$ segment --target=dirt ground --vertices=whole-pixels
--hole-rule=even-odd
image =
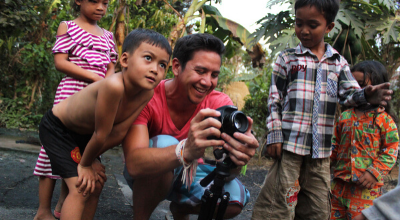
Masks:
[[[240,215],[234,218],[236,220],[246,220],[251,218],[252,210],[256,199],[261,189],[263,182],[268,171],[273,163],[273,160],[262,157],[258,158],[257,154],[249,163],[247,168],[246,175],[238,177],[240,179],[250,192],[251,195],[250,200]],[[110,176],[109,186],[106,189],[102,199],[108,208],[110,205],[107,199],[109,195],[111,201],[117,201],[112,196],[121,194],[118,185],[116,185],[117,180],[112,186],[114,175],[111,174],[122,174],[122,166],[121,149],[115,154],[118,155],[108,161],[106,157],[103,161],[107,164],[108,170],[107,171]],[[394,188],[397,184],[399,169],[397,164],[386,178],[385,176],[385,185],[382,191],[386,192]],[[125,205],[115,204],[119,207],[112,208],[121,213],[122,218],[126,217],[131,215],[131,211]],[[33,215],[36,207],[36,200],[32,199],[32,202],[27,205],[29,214]],[[24,143],[13,140],[14,144],[13,145],[18,151],[17,147],[23,148],[25,152],[30,145],[25,145]],[[7,145],[7,139],[1,139],[2,130],[0,128],[0,144]],[[31,170],[34,164],[30,165],[28,170],[29,178],[31,178]],[[163,219],[165,214],[163,215],[160,214],[152,219]],[[101,219],[106,219],[107,213],[101,213]],[[36,162],[37,153],[34,153],[32,163]],[[38,146],[35,146],[35,152],[39,149]],[[37,186],[33,187],[30,183],[32,189],[37,189]],[[123,198],[119,198],[118,201],[123,202]],[[31,181],[36,185],[38,181]],[[24,135],[19,134],[15,135],[20,137]],[[34,192],[32,198],[36,198]],[[6,157],[2,157],[4,162]],[[110,191],[107,195],[107,190]],[[98,209],[103,211],[103,208]],[[3,171],[6,172],[8,168]],[[207,157],[211,157],[208,154]],[[20,174],[15,176],[21,176]],[[106,212],[108,209],[104,209]],[[24,219],[23,217],[18,219]],[[26,201],[26,199],[21,201]]]

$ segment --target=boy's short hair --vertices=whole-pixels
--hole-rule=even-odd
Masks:
[[[177,40],[173,53],[173,57],[178,59],[183,69],[185,69],[186,63],[192,59],[194,52],[201,51],[199,50],[215,52],[220,55],[222,63],[222,56],[225,51],[225,47],[222,41],[218,38],[210,34],[200,33],[198,34],[193,34],[185,36]]]
[[[313,6],[317,8],[319,12],[323,15],[326,20],[327,24],[333,23],[338,12],[340,3],[339,0],[297,0],[295,4],[295,12],[298,11],[296,10],[305,6]]]
[[[123,43],[122,48],[122,53],[127,52],[130,54],[134,53],[135,50],[144,42],[154,46],[156,46],[164,49],[171,57],[172,51],[171,47],[168,41],[164,36],[157,32],[152,30],[139,28],[132,31],[126,37]]]

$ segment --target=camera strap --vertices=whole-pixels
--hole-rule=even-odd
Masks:
[[[198,164],[198,163],[197,159],[196,159],[189,163],[186,162],[183,156],[184,155],[184,151],[186,140],[185,138],[184,140],[180,141],[176,147],[175,152],[177,157],[179,161],[183,166],[182,180],[181,178],[182,183],[186,185],[186,187],[190,192],[190,187],[195,177]]]

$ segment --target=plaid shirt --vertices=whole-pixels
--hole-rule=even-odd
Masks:
[[[288,49],[281,52],[278,57],[274,66],[272,76],[268,102],[268,108],[269,114],[267,118],[267,127],[268,129],[267,144],[278,143],[283,143],[283,149],[301,155],[307,155],[311,154],[312,139],[312,117],[315,79],[318,68],[322,69],[321,91],[320,96],[318,126],[318,134],[319,138],[318,155],[312,155],[313,158],[326,158],[330,156],[331,152],[331,141],[337,100],[341,105],[351,106],[355,106],[366,103],[364,92],[360,87],[351,74],[347,61],[335,50],[328,44],[326,44],[326,51],[320,61],[309,49],[304,47],[300,43],[296,48]]]
[[[339,178],[347,182],[357,182],[359,178],[365,171],[369,171],[378,181],[376,188],[384,185],[383,176],[388,174],[395,164],[397,159],[399,138],[396,124],[388,114],[384,110],[383,106],[375,111],[367,112],[358,118],[353,108],[342,113],[336,124],[334,131],[334,135],[332,139],[332,154],[330,158],[334,165],[334,178]]]

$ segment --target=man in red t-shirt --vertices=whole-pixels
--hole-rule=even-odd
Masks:
[[[162,200],[167,199],[171,201],[170,209],[175,219],[188,219],[189,214],[199,214],[202,195],[205,189],[199,185],[199,181],[215,168],[210,165],[203,164],[201,158],[204,154],[206,148],[222,146],[229,151],[229,157],[239,167],[231,170],[231,176],[224,186],[224,190],[230,192],[231,196],[224,218],[232,218],[239,214],[249,198],[249,193],[239,180],[232,178],[239,174],[241,166],[245,165],[254,155],[259,143],[251,133],[252,119],[248,117],[249,127],[245,133],[236,132],[232,137],[220,131],[221,123],[213,117],[217,117],[221,114],[214,109],[227,105],[232,105],[230,98],[225,94],[214,90],[217,84],[221,63],[222,55],[225,50],[223,43],[220,39],[208,34],[194,34],[180,38],[177,42],[173,52],[172,69],[175,78],[163,81],[155,88],[153,97],[130,128],[123,144],[127,173],[134,179],[133,188],[133,210],[135,219],[149,219],[153,211]],[[183,164],[190,164],[197,161],[199,162],[193,182],[189,182],[189,190],[176,176],[181,173]],[[221,137],[221,139],[206,139],[210,136]]]

